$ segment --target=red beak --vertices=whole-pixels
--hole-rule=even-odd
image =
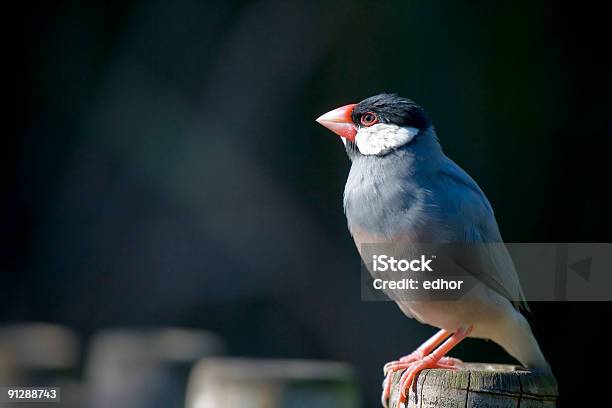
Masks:
[[[354,142],[357,131],[356,127],[352,121],[351,116],[353,109],[357,104],[349,104],[328,112],[316,119],[317,122],[338,135]]]

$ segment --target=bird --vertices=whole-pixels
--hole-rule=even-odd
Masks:
[[[340,136],[351,164],[343,195],[343,204],[349,230],[362,258],[364,245],[385,243],[412,245],[427,243],[475,245],[479,254],[470,262],[456,261],[482,285],[464,297],[451,300],[408,299],[388,293],[406,316],[440,329],[436,334],[411,353],[385,365],[381,403],[387,408],[393,373],[404,370],[400,382],[401,391],[397,408],[406,403],[407,394],[416,375],[425,368],[458,369],[462,361],[446,356],[450,350],[467,337],[489,339],[498,344],[523,365],[534,370],[551,371],[527,320],[521,312],[528,308],[513,262],[503,242],[491,204],[474,179],[444,153],[434,127],[424,109],[410,99],[391,93],[382,93],[363,100],[334,109],[318,117],[315,121]]]

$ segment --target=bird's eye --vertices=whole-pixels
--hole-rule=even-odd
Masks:
[[[378,122],[378,118],[377,118],[376,114],[375,114],[371,112],[366,112],[366,113],[362,115],[360,120],[362,125],[366,126],[370,126]]]

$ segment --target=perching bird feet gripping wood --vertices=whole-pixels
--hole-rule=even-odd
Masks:
[[[434,369],[428,369],[421,371],[410,386],[406,408],[437,408],[493,407],[532,408],[536,407],[547,408],[555,407],[558,392],[556,382],[552,374],[532,372],[520,367],[509,365],[473,363],[464,363],[460,370]],[[389,407],[396,407],[401,391],[399,382],[403,371],[399,371],[393,374],[391,394],[389,402]]]

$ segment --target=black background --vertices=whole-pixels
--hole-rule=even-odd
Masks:
[[[16,94],[4,101],[15,108],[16,132],[6,131],[3,233],[4,237],[0,314],[1,322],[40,320],[69,325],[86,338],[101,328],[120,325],[186,325],[218,331],[228,341],[232,355],[319,358],[345,360],[356,366],[367,406],[377,406],[382,363],[413,349],[434,330],[409,320],[391,303],[364,303],[359,300],[359,261],[345,225],[340,199],[349,165],[339,141],[312,120],[330,109],[387,90],[411,97],[429,112],[446,152],[477,180],[493,204],[504,239],[509,242],[609,242],[611,101],[608,14],[593,3],[441,1],[434,2],[294,1],[173,1],[56,2],[25,6],[14,13],[17,24],[5,38],[18,51],[14,57]],[[534,329],[560,383],[560,406],[587,405],[591,380],[608,368],[599,362],[603,325],[611,317],[609,303],[532,303]],[[512,362],[495,344],[468,339],[453,354],[466,360]]]

